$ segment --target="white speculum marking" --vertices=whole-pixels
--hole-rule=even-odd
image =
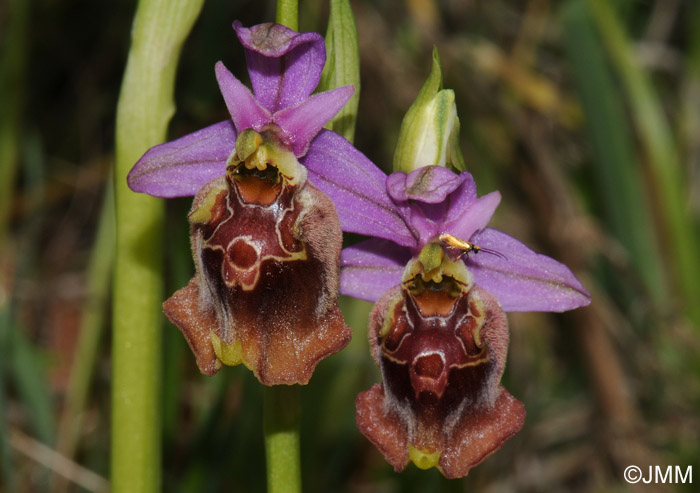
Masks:
[[[213,251],[221,251],[224,258],[221,269],[221,275],[226,287],[233,288],[240,284],[241,288],[245,291],[252,291],[257,284],[260,277],[260,266],[263,261],[271,259],[280,262],[286,262],[307,259],[306,246],[302,241],[302,249],[298,252],[291,252],[285,248],[281,237],[280,222],[287,212],[293,210],[293,200],[292,205],[281,210],[277,201],[267,207],[256,204],[249,204],[242,201],[238,194],[234,194],[242,207],[252,207],[266,209],[275,216],[275,233],[279,247],[283,250],[284,254],[279,256],[275,255],[262,255],[262,244],[250,235],[239,236],[230,241],[225,248],[218,244],[213,245],[206,241],[202,249],[209,249]],[[252,247],[256,253],[257,259],[250,267],[244,268],[239,267],[228,258],[227,252],[236,241],[243,241]],[[255,271],[255,276],[251,282],[239,282],[235,279],[229,279],[227,272],[227,265],[231,267],[237,272],[244,273]],[[234,213],[227,200],[226,207],[230,214],[229,218],[217,225],[210,238],[215,236],[221,226],[233,217]],[[295,226],[299,221],[298,217]]]
[[[439,356],[442,363],[443,373],[446,367],[446,362],[445,357],[443,353],[439,351],[425,351],[418,354],[413,358],[412,365],[414,368],[418,361],[422,358],[431,356],[435,355]],[[426,378],[424,375],[418,375],[422,378]],[[429,378],[436,379],[433,377],[426,377]]]

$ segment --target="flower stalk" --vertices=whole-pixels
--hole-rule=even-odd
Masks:
[[[290,386],[279,385],[264,387],[264,403],[263,424],[264,428],[267,471],[268,493],[292,493],[301,492],[301,472],[299,428],[301,413],[299,386],[295,385]]]
[[[263,428],[266,456],[267,489],[269,493],[279,493],[283,492],[296,493],[301,491],[300,424],[301,411],[299,395],[299,387],[295,385],[290,386],[279,385],[264,387],[264,395]],[[276,22],[284,25],[293,30],[298,31],[298,0],[277,0],[277,7]]]
[[[276,22],[285,26],[295,31],[298,31],[298,0],[277,0],[276,18]]]
[[[113,492],[154,492],[160,490],[160,408],[159,404],[160,372],[162,278],[161,274],[163,205],[160,199],[132,193],[127,187],[126,177],[131,167],[148,148],[165,140],[168,123],[174,111],[173,92],[177,63],[182,45],[201,9],[203,0],[140,0],[132,31],[132,42],[117,109],[115,191],[117,223],[117,246],[115,268],[113,343],[112,434],[111,476]]]

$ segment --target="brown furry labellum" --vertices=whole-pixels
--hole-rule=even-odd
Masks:
[[[386,293],[375,306],[370,316],[370,344],[373,355],[382,372],[383,382],[360,394],[356,401],[356,416],[358,427],[377,447],[396,471],[402,471],[411,461],[423,470],[435,466],[448,478],[462,477],[521,429],[525,416],[524,406],[499,385],[504,368],[508,342],[508,329],[505,315],[496,299],[487,292],[473,285],[472,277],[463,262],[451,260],[447,255],[440,255],[439,261],[428,271],[418,258],[412,260],[405,269],[402,284]]]
[[[306,171],[292,153],[280,148],[274,137],[249,130],[240,135],[224,176],[209,183],[196,195],[190,215],[192,248],[196,266],[196,274],[186,287],[179,290],[162,305],[167,316],[184,334],[195,356],[202,374],[213,375],[224,365],[245,364],[264,385],[308,383],[315,367],[321,359],[342,349],[350,341],[351,331],[345,324],[337,304],[338,273],[342,234],[335,208],[330,199],[306,180]]]

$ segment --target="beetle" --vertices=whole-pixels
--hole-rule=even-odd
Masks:
[[[448,233],[443,233],[438,236],[440,241],[445,246],[457,249],[462,251],[459,258],[463,257],[468,258],[468,254],[472,252],[476,254],[482,251],[496,256],[505,260],[508,259],[502,254],[494,250],[484,248],[468,241],[463,240]]]

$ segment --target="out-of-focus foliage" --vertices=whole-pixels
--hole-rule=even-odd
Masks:
[[[525,429],[463,480],[447,482],[435,471],[408,470],[397,476],[354,426],[354,396],[380,378],[367,350],[367,303],[343,298],[342,309],[355,334],[349,348],[323,362],[303,393],[302,452],[304,491],[583,491],[624,490],[623,469],[629,465],[698,465],[700,426],[700,327],[691,321],[698,308],[685,274],[697,272],[700,253],[686,254],[678,241],[698,242],[700,204],[700,4],[690,1],[604,2],[609,11],[601,16],[599,1],[352,0],[358,31],[362,88],[355,145],[388,172],[402,119],[430,71],[433,44],[440,49],[445,87],[455,90],[464,159],[482,194],[499,189],[504,197],[494,225],[572,267],[593,295],[592,306],[566,314],[514,314],[509,317],[512,337],[504,385],[527,406]],[[102,491],[108,474],[110,356],[109,337],[84,342],[109,329],[104,292],[110,281],[100,255],[111,255],[98,225],[111,216],[100,212],[113,158],[114,115],[135,2],[9,1],[0,7],[0,88],[0,147],[2,185],[0,247],[0,491]],[[201,376],[180,333],[164,321],[163,484],[166,491],[263,491],[265,484],[260,388],[245,368],[224,368],[214,379]],[[178,107],[169,135],[178,137],[228,116],[214,79],[214,63],[221,59],[240,77],[245,77],[243,53],[229,24],[237,18],[247,26],[274,19],[274,2],[209,0],[184,50],[176,91]],[[189,200],[168,203],[165,292],[184,285],[193,273],[185,221]],[[300,29],[326,32],[328,1],[301,1]],[[66,438],[61,423],[81,422],[75,441]],[[675,178],[660,177],[659,158]],[[668,134],[651,136],[649,129],[662,128]]]

